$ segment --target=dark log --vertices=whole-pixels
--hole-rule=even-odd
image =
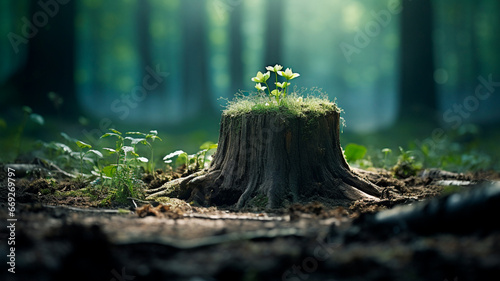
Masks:
[[[347,206],[359,199],[376,199],[380,194],[378,187],[355,174],[346,162],[339,142],[339,129],[340,117],[339,112],[332,110],[320,115],[312,112],[306,112],[300,116],[282,114],[278,112],[250,113],[235,115],[223,114],[220,127],[219,145],[211,166],[205,175],[192,178],[185,184],[191,192],[190,199],[205,205],[236,205],[236,207],[256,206],[274,208],[282,207],[295,202],[305,203],[315,201],[330,205]]]
[[[375,233],[380,238],[385,239],[401,232],[411,232],[423,235],[432,235],[438,233],[469,234],[473,233],[497,231],[500,229],[500,225],[484,219],[500,212],[500,184],[496,182],[494,183],[484,183],[465,192],[455,193],[442,197],[410,205],[405,205],[373,214],[366,214],[360,217],[354,224],[360,227],[351,229],[352,234],[361,236],[368,232],[372,239]]]

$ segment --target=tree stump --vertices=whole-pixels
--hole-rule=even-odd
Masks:
[[[317,201],[330,205],[349,206],[353,201],[366,198],[376,200],[380,193],[377,186],[361,178],[351,170],[345,159],[340,145],[339,134],[340,115],[338,110],[328,110],[319,114],[315,112],[304,112],[299,115],[284,114],[278,111],[262,112],[252,112],[241,114],[222,114],[218,147],[211,165],[208,171],[199,173],[168,183],[147,198],[152,199],[159,196],[174,196],[191,201],[195,201],[203,205],[234,205],[238,208],[253,206],[273,208],[283,207],[295,202],[303,203]]]
[[[376,200],[380,193],[377,186],[361,178],[351,170],[344,157],[339,140],[339,131],[340,115],[338,110],[330,110],[323,114],[305,112],[299,116],[291,116],[277,112],[249,113],[234,115],[223,113],[220,126],[219,144],[210,167],[204,175],[195,175],[179,181],[178,196],[195,201],[203,205],[234,205],[238,208],[253,206],[273,208],[283,207],[295,202],[303,203],[317,201],[330,205],[349,206],[353,201],[364,198]]]

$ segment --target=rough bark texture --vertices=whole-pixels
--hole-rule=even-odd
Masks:
[[[221,121],[219,145],[210,169],[203,176],[195,175],[180,181],[176,194],[185,197],[190,193],[190,200],[194,200],[204,205],[235,205],[239,208],[247,206],[264,206],[272,208],[282,207],[294,202],[306,202],[317,201],[332,205],[348,206],[352,201],[364,198],[376,199],[379,194],[378,187],[362,179],[351,170],[344,158],[339,140],[339,113],[334,110],[322,116],[296,117],[285,117],[276,113],[252,114],[233,116],[223,114]],[[172,195],[172,189],[168,193]]]

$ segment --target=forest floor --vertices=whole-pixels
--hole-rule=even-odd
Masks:
[[[480,188],[481,183],[498,181],[500,177],[497,173],[454,174],[436,170],[425,170],[421,175],[397,180],[390,172],[379,170],[370,172],[357,170],[363,177],[384,189],[381,201],[356,201],[348,208],[322,205],[314,202],[304,205],[295,205],[282,209],[259,209],[235,210],[231,208],[197,207],[180,200],[173,200],[167,204],[148,204],[131,201],[131,205],[112,208],[97,208],[98,202],[89,197],[77,196],[63,197],[39,190],[29,181],[18,180],[15,211],[15,229],[2,227],[0,233],[1,263],[5,266],[11,259],[5,253],[15,254],[15,274],[11,274],[4,266],[0,275],[1,280],[155,280],[282,280],[487,280],[498,279],[500,275],[500,227],[489,227],[498,224],[495,214],[483,214],[492,217],[471,219],[485,222],[472,224],[476,228],[465,231],[446,230],[421,232],[396,226],[381,228],[364,227],[375,215],[400,205],[413,205],[459,191]],[[3,177],[0,219],[11,225],[5,194],[6,180]],[[82,186],[71,186],[61,181],[54,188],[78,189]],[[15,245],[8,244],[8,237],[14,237]],[[462,227],[467,228],[470,224],[465,220]]]

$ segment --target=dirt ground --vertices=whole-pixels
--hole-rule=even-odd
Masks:
[[[414,206],[426,202],[441,203],[436,198],[458,191],[478,189],[486,183],[499,181],[497,173],[454,174],[436,170],[426,170],[418,176],[405,179],[396,179],[388,172],[380,170],[370,172],[358,170],[361,175],[384,189],[382,199],[376,202],[356,201],[348,208],[321,205],[313,202],[306,205],[293,205],[284,209],[269,210],[263,209],[235,210],[231,208],[196,207],[178,199],[165,204],[132,202],[120,208],[96,208],[95,202],[86,197],[57,197],[48,190],[29,190],[30,182],[18,190],[15,217],[15,275],[7,271],[11,250],[6,240],[12,235],[10,229],[4,226],[0,229],[2,270],[0,280],[290,280],[497,280],[500,275],[500,227],[491,209],[475,211],[475,218],[460,215],[448,222],[457,227],[435,227],[424,219],[416,224],[375,224],[377,216],[404,205]],[[2,179],[2,194],[0,208],[0,220],[8,224],[9,215],[5,194],[6,179]],[[431,204],[423,206],[424,213],[433,208]],[[68,186],[67,189],[78,189],[82,186]]]

